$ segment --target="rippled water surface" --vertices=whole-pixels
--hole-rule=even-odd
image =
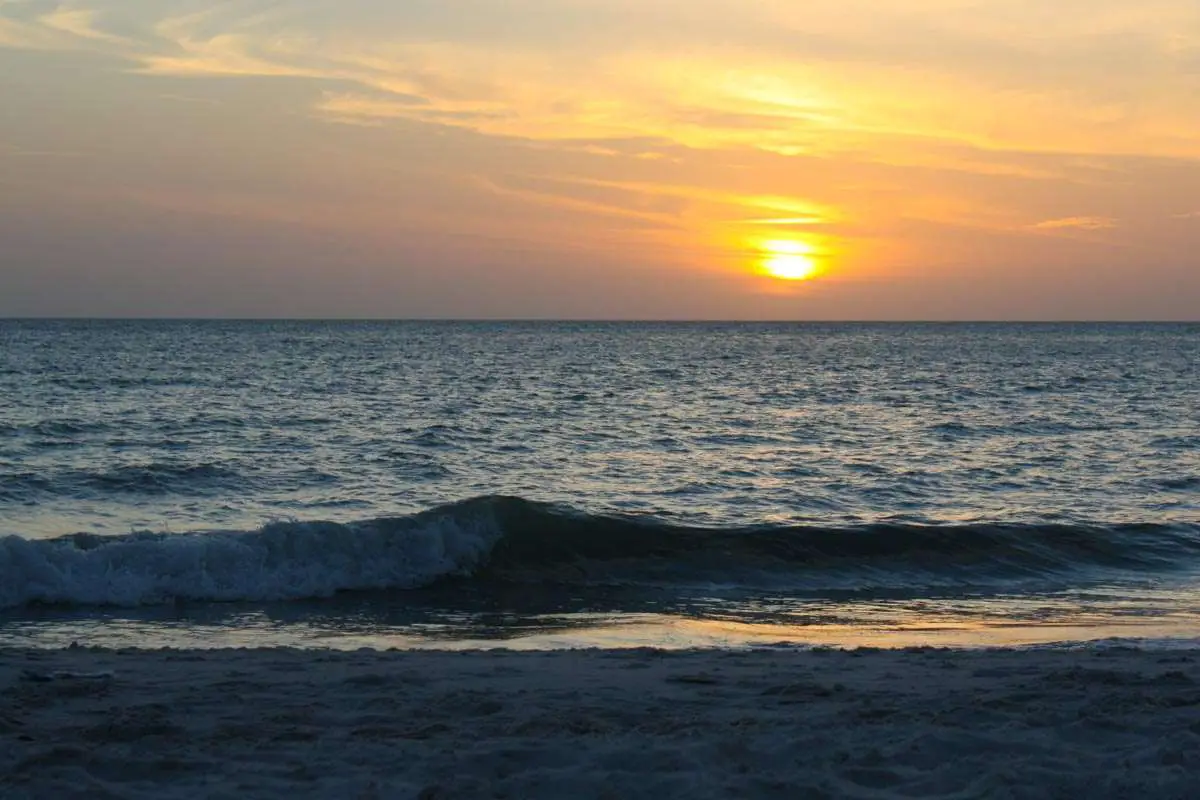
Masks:
[[[1184,326],[403,324],[10,322],[0,324],[0,509],[6,531],[28,536],[149,529],[247,528],[278,517],[349,519],[414,511],[478,495],[509,494],[600,511],[651,513],[708,525],[795,521],[961,520],[1135,522],[1200,519],[1200,331]]]
[[[645,619],[779,626],[959,625],[962,619],[1072,625],[1137,618],[1191,631],[1192,576],[1200,566],[1200,327],[1191,325],[366,323],[0,321],[0,536],[0,603],[16,615],[0,631],[126,630],[94,609],[187,602],[292,602],[280,641],[301,641],[317,620],[375,619],[375,634],[423,639],[478,637],[486,615],[520,605],[524,619],[574,620],[571,630]],[[356,610],[324,600],[299,624],[297,601],[347,590],[385,591]],[[216,616],[243,630],[266,612],[218,606]],[[516,623],[482,628],[521,636]],[[446,590],[443,579],[475,581]]]

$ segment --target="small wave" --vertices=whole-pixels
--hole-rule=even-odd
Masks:
[[[70,437],[99,432],[107,430],[108,426],[103,423],[71,419],[52,419],[39,421],[23,425],[0,423],[0,436],[13,436],[30,435],[40,437]]]
[[[73,436],[81,434],[105,431],[108,427],[102,423],[71,419],[61,419],[59,420],[43,420],[31,426],[29,431],[40,436]]]
[[[183,375],[142,375],[140,376],[114,376],[107,379],[107,385],[114,388],[123,389],[151,387],[187,387],[203,385],[202,378]]]
[[[411,446],[433,449],[447,449],[459,447],[458,437],[463,433],[459,427],[436,424],[419,431],[411,431],[412,435],[408,442]]]
[[[779,444],[780,440],[776,437],[758,435],[745,433],[747,434],[714,434],[697,437],[695,443],[702,446],[708,446],[731,447],[761,445],[772,445]]]
[[[689,585],[718,583],[753,588],[814,591],[913,588],[935,586],[1002,586],[1014,580],[1113,572],[1167,572],[1196,564],[1200,555],[1200,527],[1177,525],[874,524],[856,527],[766,526],[721,529],[673,525],[654,518],[596,515],[513,497],[477,498],[404,517],[387,517],[346,524],[327,522],[274,522],[257,531],[109,536],[83,534],[41,541],[10,537],[0,540],[0,607],[48,604],[128,606],[167,603],[180,599],[211,601],[261,601],[326,597],[342,591],[417,588],[451,577],[511,583],[551,583]]]
[[[1189,450],[1200,449],[1200,435],[1180,435],[1178,436],[1164,436],[1153,439],[1150,443],[1154,447],[1173,450]]]
[[[487,508],[467,503],[406,517],[376,519],[348,524],[325,522],[275,522],[255,532],[217,532],[178,534],[141,533],[115,537],[80,534],[49,540],[28,540],[13,536],[0,539],[0,607],[12,608],[34,604],[106,606],[134,606],[164,604],[185,599],[207,601],[264,601],[326,597],[341,591],[416,588],[442,578],[469,572],[480,564],[501,534]]]
[[[153,463],[145,465],[131,465],[118,467],[103,473],[81,473],[75,476],[75,481],[91,488],[107,492],[147,494],[203,494],[213,489],[224,488],[242,477],[238,471],[215,464],[183,464]]]
[[[970,426],[960,422],[942,422],[929,427],[930,432],[949,438],[966,437],[971,437],[979,435],[982,433],[981,429]]]
[[[189,464],[165,463],[150,463],[142,465],[121,465],[105,471],[69,470],[46,473],[23,472],[0,475],[0,500],[33,503],[46,496],[83,497],[116,494],[203,496],[246,488],[248,478],[236,469],[211,463]]]
[[[394,475],[418,481],[436,480],[450,476],[453,471],[441,462],[435,453],[416,450],[395,449],[383,453],[367,460],[381,464]]]
[[[1154,482],[1158,487],[1166,490],[1177,491],[1186,491],[1200,489],[1200,475],[1191,475],[1187,476],[1183,476],[1160,479]]]
[[[37,495],[49,492],[51,488],[49,481],[33,473],[25,472],[21,473],[12,473],[0,475],[0,502],[33,503]]]

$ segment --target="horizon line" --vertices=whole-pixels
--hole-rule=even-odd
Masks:
[[[1108,324],[1140,325],[1156,324],[1167,325],[1200,324],[1200,319],[1064,318],[999,319],[993,318],[915,318],[911,319],[889,318],[828,318],[788,319],[725,318],[585,317],[403,317],[366,316],[358,317],[325,316],[109,316],[68,315],[0,315],[0,322],[306,322],[349,323],[373,322],[384,323],[430,323],[597,324],[821,324],[978,324],[1085,325]]]

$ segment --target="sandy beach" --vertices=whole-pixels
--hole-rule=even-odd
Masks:
[[[893,797],[1193,797],[1200,768],[1200,668],[1190,652],[1113,647],[1081,650],[715,651],[600,650],[544,652],[336,652],[287,650],[156,651],[114,650],[0,651],[0,795],[9,798],[317,797],[358,798]]]

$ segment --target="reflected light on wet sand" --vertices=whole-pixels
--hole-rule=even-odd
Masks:
[[[409,627],[389,630],[365,626],[357,630],[317,624],[280,625],[263,615],[240,616],[237,625],[169,625],[147,620],[80,620],[74,623],[30,624],[0,628],[0,646],[59,648],[81,638],[96,646],[136,648],[142,646],[209,649],[249,647],[298,647],[303,649],[452,650],[508,649],[522,650],[654,648],[666,649],[790,647],[871,648],[948,647],[953,648],[1014,647],[1122,639],[1132,639],[1194,644],[1200,618],[1196,614],[1122,620],[1082,617],[1060,621],[1018,622],[1001,617],[954,620],[906,616],[904,620],[878,623],[797,625],[711,620],[659,614],[582,614],[550,615],[513,629],[486,627],[470,630]]]

